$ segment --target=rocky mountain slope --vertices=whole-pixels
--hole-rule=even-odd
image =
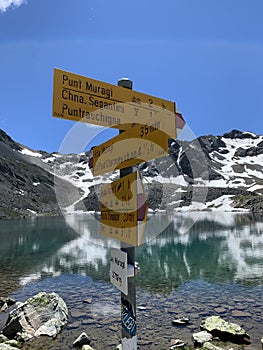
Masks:
[[[256,212],[263,212],[263,136],[234,130],[221,136],[203,136],[191,141],[171,141],[169,145],[169,156],[149,162],[142,163],[139,167],[142,173],[150,209],[186,211],[191,210],[221,210],[225,211],[242,210],[250,210]],[[0,130],[0,191],[1,195],[0,210],[0,218],[8,218],[38,215],[54,215],[85,210],[99,210],[99,188],[102,183],[112,181],[118,177],[117,172],[97,177],[93,177],[88,165],[90,153],[64,155],[56,153],[49,154],[43,151],[34,151],[12,140],[4,131]]]
[[[60,213],[60,209],[58,203],[54,185],[55,180],[61,188],[64,188],[68,195],[74,194],[75,186],[67,181],[54,175],[49,166],[46,166],[46,160],[50,155],[44,152],[34,152],[19,144],[13,141],[7,134],[0,130],[0,191],[1,195],[0,210],[0,218],[15,218],[31,216],[36,214],[43,215],[55,215]],[[67,196],[60,199],[63,204],[68,205]]]
[[[157,168],[159,174],[155,177],[159,182],[163,182],[162,178],[169,178],[164,189],[168,187],[168,192],[172,183],[181,186],[178,190],[173,193],[166,193],[163,198],[168,198],[164,203],[166,207],[179,208],[180,211],[186,204],[186,209],[211,209],[230,210],[234,208],[245,208],[257,211],[262,211],[263,179],[263,137],[246,132],[242,132],[234,130],[221,136],[213,136],[211,135],[199,137],[191,142],[175,141],[170,144],[169,153],[171,158],[169,168],[166,160],[156,160],[154,169],[150,164],[150,171],[146,168],[144,169],[145,175],[150,174],[152,170]],[[179,200],[178,195],[177,191],[181,192]],[[173,197],[177,197],[173,202]]]

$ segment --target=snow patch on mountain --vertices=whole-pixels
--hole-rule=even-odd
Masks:
[[[256,135],[248,132],[243,133],[233,130],[222,137],[207,135],[191,142],[181,141],[173,141],[169,148],[169,156],[144,163],[136,167],[140,169],[143,176],[143,182],[148,193],[154,193],[154,189],[158,188],[157,197],[163,195],[159,210],[191,211],[202,210],[225,211],[247,211],[251,208],[233,208],[233,201],[235,196],[248,194],[257,195],[263,195],[263,136]],[[73,167],[69,176],[63,175],[68,181],[72,181],[85,192],[79,202],[85,197],[87,204],[90,189],[96,189],[94,193],[99,197],[99,186],[103,183],[111,182],[118,178],[118,172],[93,177],[87,162],[82,174]],[[66,211],[70,213],[74,212],[74,204]],[[65,164],[61,164],[60,171],[65,168]]]
[[[19,151],[20,153],[31,156],[36,157],[42,157],[42,154],[38,152],[30,150],[30,149],[23,147],[25,148],[23,148],[20,150]]]
[[[263,211],[263,136],[234,130],[221,136],[206,135],[191,141],[176,140],[169,143],[169,156],[140,164],[134,169],[140,169],[148,199],[149,206],[153,210],[173,210],[178,212],[195,211],[234,211],[238,210],[243,211],[250,210]],[[30,199],[28,194],[35,192],[34,199],[41,194],[37,202],[41,202],[47,188],[55,191],[58,203],[63,213],[68,214],[90,210],[98,210],[100,191],[101,184],[112,182],[118,178],[118,171],[94,177],[89,167],[90,152],[78,154],[69,154],[49,153],[42,151],[35,151],[15,142],[1,130],[0,132],[0,146],[1,150],[0,165],[2,172],[2,181],[4,188],[11,186],[8,193],[16,195],[27,199],[26,210],[38,213],[40,204],[29,206]],[[10,163],[9,159],[12,159],[12,169],[8,167]],[[8,206],[12,207],[14,201],[10,200]],[[28,168],[29,173],[25,174],[23,168]],[[53,186],[50,180],[53,176]],[[42,169],[44,176],[40,175]],[[19,166],[23,163],[23,167]]]

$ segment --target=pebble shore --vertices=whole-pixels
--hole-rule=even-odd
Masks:
[[[261,304],[262,290],[259,286],[253,292],[254,298],[249,298],[249,289],[244,289],[243,294],[236,294],[235,286],[219,286],[211,290],[211,286],[207,283],[202,281],[182,285],[176,290],[166,294],[137,289],[137,324],[138,350],[154,350],[169,349],[172,340],[179,338],[188,344],[192,344],[192,333],[200,331],[201,320],[212,315],[219,315],[230,322],[234,322],[245,328],[251,338],[251,344],[235,349],[256,350],[261,350],[262,325],[263,313]],[[81,332],[86,332],[91,340],[92,347],[97,350],[114,349],[119,344],[121,337],[120,312],[120,292],[107,282],[95,282],[84,276],[62,276],[55,279],[47,280],[34,284],[34,289],[28,288],[12,295],[16,300],[24,300],[41,290],[49,292],[55,291],[59,293],[66,302],[70,313],[70,319],[68,324],[55,340],[45,337],[33,340],[23,346],[23,350],[35,350],[40,348],[44,350],[50,350],[52,345],[52,350],[69,349],[74,349],[73,342]],[[171,321],[181,317],[189,318],[189,324],[185,326],[175,326]],[[4,321],[6,315],[0,314],[0,326]]]

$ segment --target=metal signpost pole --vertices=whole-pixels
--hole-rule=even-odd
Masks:
[[[135,276],[128,278],[128,295],[121,293],[121,311],[122,333],[122,339],[125,338],[129,339],[136,336],[136,293]],[[130,265],[135,266],[135,247],[125,243],[121,241],[121,250],[127,252],[127,263]],[[132,81],[127,79],[122,79],[118,81],[118,86],[129,89],[132,89]],[[133,167],[128,167],[120,170],[120,177],[123,177],[133,172]],[[121,129],[120,133],[123,131]]]
[[[130,175],[133,180],[133,166],[143,161],[161,157],[168,153],[168,138],[176,139],[177,135],[176,125],[180,131],[186,123],[182,116],[176,112],[176,106],[174,102],[147,95],[133,90],[131,79],[120,79],[117,86],[54,68],[54,81],[52,115],[56,117],[108,127],[118,128],[122,134],[115,137],[99,146],[94,148],[95,153],[89,164],[94,176],[100,175],[112,171],[118,167],[120,174],[122,184],[117,190],[125,198],[129,197],[129,187]],[[129,212],[122,211],[130,217],[127,224],[127,217],[115,212],[116,208],[118,209],[119,201],[112,201],[111,192],[104,190],[102,196],[114,204],[109,208],[101,203],[101,233],[115,238],[121,241],[121,250],[111,250],[111,280],[121,291],[122,350],[137,350],[136,321],[135,253],[135,246],[141,244],[145,226],[148,208],[141,177],[138,171],[136,175],[136,197],[130,203]],[[120,270],[118,259],[122,260],[123,266],[128,265],[126,271]],[[140,111],[140,121],[145,127],[138,126],[138,111]],[[118,159],[125,159],[119,164],[114,168]],[[138,141],[138,140],[143,142],[143,148]],[[124,233],[126,228],[130,234]],[[147,142],[152,145],[147,148]],[[125,107],[119,103],[126,103]],[[112,150],[104,154],[107,149]],[[149,126],[149,117],[152,122]],[[137,138],[137,143],[132,141]],[[137,105],[134,111],[134,103]],[[145,148],[145,154],[141,151]]]

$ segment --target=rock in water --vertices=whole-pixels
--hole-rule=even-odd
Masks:
[[[183,318],[174,319],[172,322],[173,325],[181,326],[185,326],[190,324],[190,322],[189,318],[185,317],[181,317]]]
[[[3,343],[1,343],[0,346],[0,350],[18,350],[19,348],[18,347],[14,347],[10,345]]]
[[[203,343],[211,341],[213,337],[212,334],[206,331],[200,331],[202,332],[194,333],[192,336],[192,337],[194,341],[195,346],[202,346],[203,344]]]
[[[244,344],[250,343],[249,340],[249,336],[243,328],[242,328],[238,325],[237,324],[228,322],[224,320],[219,316],[211,316],[207,318],[201,323],[200,328],[209,332],[214,336],[218,337],[222,340],[229,340],[235,343]]]
[[[84,332],[73,342],[73,346],[78,347],[82,347],[84,345],[89,345],[90,343],[90,341],[86,333]]]
[[[47,294],[46,292],[41,292],[22,303],[18,303],[17,308],[10,312],[7,322],[2,331],[4,335],[11,339],[18,338],[23,333],[23,339],[25,340],[42,335],[46,335],[54,337],[60,332],[63,326],[67,323],[68,317],[68,310],[66,305],[62,298],[56,293]]]
[[[15,304],[15,300],[11,298],[7,297],[9,298],[0,297],[0,311],[5,312],[8,308],[14,304]]]
[[[203,345],[203,349],[206,350],[224,350],[224,348],[217,346],[216,346],[209,342],[205,342]]]
[[[171,346],[170,344],[169,350],[180,350],[180,349],[184,350],[186,348],[186,344],[180,339],[175,339],[171,341]]]

